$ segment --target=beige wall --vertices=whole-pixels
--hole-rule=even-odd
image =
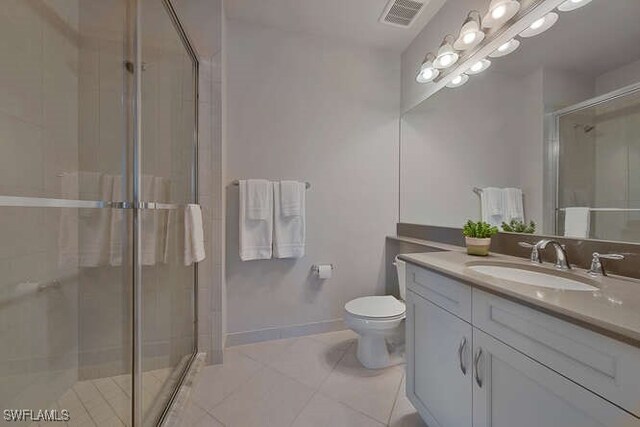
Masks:
[[[398,207],[398,121],[400,82],[399,55],[390,52],[351,46],[324,39],[233,21],[228,25],[228,144],[226,185],[227,209],[227,261],[228,330],[231,343],[340,327],[344,303],[355,297],[384,293],[384,236],[395,233]],[[245,178],[290,179],[305,180],[311,183],[307,201],[307,237],[306,256],[299,260],[272,260],[241,262],[238,255],[238,188],[230,185],[232,180]],[[336,267],[333,279],[322,282],[310,275],[311,264],[332,262]]]

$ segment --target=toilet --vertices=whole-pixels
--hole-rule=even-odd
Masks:
[[[400,301],[391,295],[381,296],[370,296],[353,299],[345,304],[344,320],[346,325],[358,334],[357,353],[358,360],[366,367],[372,369],[379,369],[398,363],[397,358],[391,356],[388,345],[387,340],[393,337],[404,341],[402,330],[406,309],[404,301],[405,295],[405,285],[406,263],[396,257],[395,262],[399,285]]]

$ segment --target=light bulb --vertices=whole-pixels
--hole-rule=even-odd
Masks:
[[[501,45],[498,49],[499,52],[503,52],[509,49],[510,45],[511,45],[511,41],[510,41]]]
[[[491,14],[492,17],[497,20],[498,19],[502,18],[506,12],[506,6],[504,5],[500,5],[494,9],[493,10]]]
[[[471,67],[471,71],[476,72],[480,71],[483,67],[483,63],[482,62],[478,62]]]
[[[546,17],[542,17],[531,24],[530,28],[534,30],[535,30],[541,27],[545,22]]]
[[[446,67],[452,64],[453,62],[453,55],[449,54],[444,54],[440,59],[442,66]]]
[[[423,70],[421,74],[422,74],[422,78],[426,80],[431,80],[434,76],[434,71],[432,68],[428,68],[424,70]]]
[[[571,2],[575,4],[580,3],[584,0],[570,0]]]
[[[452,79],[451,82],[452,84],[456,85],[462,82],[462,77],[459,75]]]
[[[463,42],[468,45],[469,44],[473,43],[476,39],[477,37],[477,33],[475,32],[468,32],[470,33],[466,33],[463,37]]]

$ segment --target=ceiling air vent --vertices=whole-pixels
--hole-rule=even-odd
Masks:
[[[424,5],[424,2],[409,0],[391,0],[386,6],[384,11],[380,19],[380,22],[386,24],[405,28],[410,26],[421,11]]]

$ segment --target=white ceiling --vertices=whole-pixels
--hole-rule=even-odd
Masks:
[[[447,0],[427,0],[423,10],[410,28],[399,28],[379,23],[379,19],[388,0],[232,0],[225,3],[226,14],[228,19],[245,21],[291,31],[303,32],[323,37],[328,37],[368,46],[403,51]]]

